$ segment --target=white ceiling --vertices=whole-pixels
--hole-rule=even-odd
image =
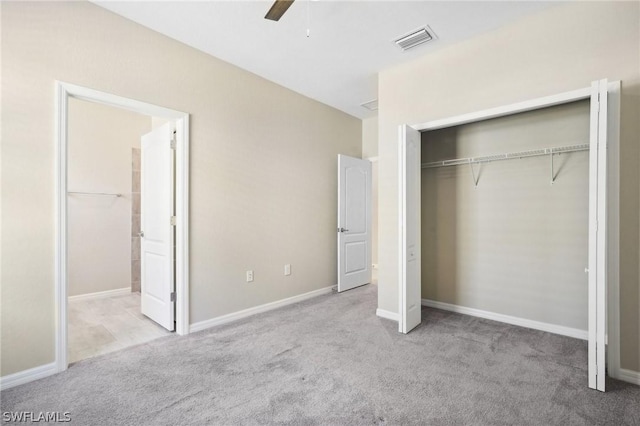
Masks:
[[[376,115],[359,105],[377,98],[377,73],[384,69],[491,30],[552,5],[550,2],[530,1],[489,2],[481,1],[318,1],[296,0],[278,23],[263,19],[272,1],[216,1],[182,2],[142,1],[113,2],[99,0],[95,3],[124,17],[304,95],[360,118]],[[392,42],[397,38],[428,24],[439,38],[404,53]],[[310,28],[310,38],[305,35]]]

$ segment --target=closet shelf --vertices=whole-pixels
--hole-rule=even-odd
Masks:
[[[553,154],[558,154],[581,151],[585,151],[589,150],[589,144],[581,144],[577,145],[572,145],[548,148],[517,152],[465,158],[453,159],[434,162],[424,163],[420,166],[424,169],[429,168],[444,167],[449,166],[466,165],[470,166],[475,187],[478,187],[479,177],[479,173],[477,176],[473,165],[495,161],[549,155],[550,157],[550,168],[551,176],[550,182],[552,186],[556,179],[553,158]]]
[[[539,149],[517,152],[474,157],[454,159],[431,162],[426,163],[422,163],[421,168],[432,168],[472,164],[485,163],[502,160],[515,159],[538,156],[549,155],[573,152],[589,150],[589,144],[581,144],[577,145],[573,145],[557,147]]]

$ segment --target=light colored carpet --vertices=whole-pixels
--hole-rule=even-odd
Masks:
[[[125,425],[286,424],[314,425],[405,424],[534,425],[640,425],[640,387],[609,379],[607,394],[587,389],[586,342],[476,318],[430,309],[423,309],[423,325],[406,336],[397,333],[396,323],[375,317],[377,289],[371,285],[344,293],[323,296],[238,322],[182,337],[167,337],[74,364],[67,372],[2,392],[2,411],[69,411],[73,424],[88,425],[121,424]]]

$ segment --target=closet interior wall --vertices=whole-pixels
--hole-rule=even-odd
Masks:
[[[475,164],[473,173],[470,165],[462,165],[422,169],[422,298],[581,330],[587,330],[588,278],[586,274],[588,243],[589,151],[553,155],[555,182],[551,185],[551,159],[548,155]],[[475,123],[422,133],[422,163],[451,159],[518,152],[546,148],[589,143],[589,104],[587,100]]]

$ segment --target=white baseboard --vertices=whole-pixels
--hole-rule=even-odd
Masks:
[[[104,298],[118,296],[126,295],[131,293],[131,289],[132,288],[128,287],[123,288],[92,293],[72,296],[67,297],[69,301],[87,300]]]
[[[619,370],[616,378],[623,381],[638,385],[640,385],[640,372],[620,368]]]
[[[396,313],[381,309],[378,308],[376,311],[376,315],[379,317],[398,322],[398,313]]]
[[[58,372],[55,361],[52,363],[36,367],[5,376],[0,377],[0,391],[4,390],[23,384],[56,374]]]
[[[588,332],[584,330],[561,326],[522,318],[475,309],[427,299],[422,299],[422,305],[425,306],[463,314],[487,319],[510,324],[552,333],[580,339],[584,340],[588,340]]]
[[[254,315],[272,310],[299,302],[322,295],[331,293],[334,286],[330,286],[299,295],[261,305],[225,315],[207,320],[191,324],[189,328],[189,333],[191,333],[207,329],[215,326],[229,323]]]

